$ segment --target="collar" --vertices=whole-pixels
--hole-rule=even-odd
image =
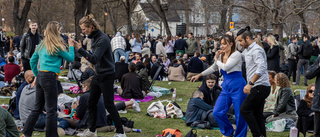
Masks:
[[[256,44],[256,42],[254,42],[248,47],[248,51],[253,48]]]
[[[97,31],[92,31],[90,35],[89,34],[88,38],[94,38],[98,36],[100,32],[101,34],[101,31],[99,30],[95,30]]]

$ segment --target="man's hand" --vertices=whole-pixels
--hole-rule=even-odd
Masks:
[[[71,109],[77,109],[77,108],[79,104],[78,100],[76,100],[76,101],[72,103],[71,107],[73,108]]]
[[[81,48],[82,46],[80,39],[79,42],[78,42],[74,40],[73,39],[74,46],[77,50]]]
[[[38,77],[35,77],[33,82],[31,84],[31,88],[35,86],[36,84],[36,78]]]
[[[245,94],[249,95],[252,88],[252,85],[247,84],[244,88],[243,91]]]

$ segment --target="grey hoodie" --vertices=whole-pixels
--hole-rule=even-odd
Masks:
[[[26,86],[25,86],[22,91],[19,103],[19,112],[20,118],[22,123],[25,123],[28,117],[35,105],[36,95],[36,87],[35,85],[32,89],[30,84]]]

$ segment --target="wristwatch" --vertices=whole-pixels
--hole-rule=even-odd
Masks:
[[[250,85],[254,85],[254,82],[253,84],[250,80],[248,84]]]

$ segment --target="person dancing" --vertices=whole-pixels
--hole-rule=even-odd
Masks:
[[[35,107],[32,111],[27,120],[24,127],[23,133],[25,137],[31,137],[35,124],[37,121],[40,113],[42,113],[44,106],[46,111],[46,137],[58,137],[57,128],[57,104],[58,92],[57,81],[58,73],[60,73],[60,69],[62,58],[72,63],[74,59],[74,53],[73,40],[71,39],[68,40],[69,46],[69,51],[67,53],[66,44],[62,38],[59,34],[58,29],[62,26],[56,21],[52,21],[48,23],[46,28],[44,40],[39,44],[35,51],[30,60],[30,65],[33,72],[36,78],[35,79],[31,86],[36,85],[36,94]],[[38,61],[40,66],[38,70],[38,68]]]
[[[236,50],[236,44],[233,37],[228,35],[224,35],[220,40],[221,46],[221,50],[217,51],[215,57],[215,62],[212,66],[201,73],[191,78],[192,82],[196,81],[199,77],[208,75],[215,71],[219,68],[221,73],[223,74],[224,80],[222,84],[222,90],[217,100],[213,110],[213,115],[219,126],[221,133],[226,137],[234,136],[233,135],[234,130],[229,120],[228,121],[227,113],[232,103],[235,111],[236,123],[236,128],[235,137],[245,137],[247,134],[247,124],[243,117],[241,116],[240,111],[240,107],[247,95],[243,93],[243,89],[246,84],[245,80],[242,76],[241,68],[242,62],[241,53]]]
[[[89,54],[86,50],[82,48],[82,44],[75,41],[75,47],[82,56],[95,66],[95,74],[92,80],[90,90],[90,96],[88,101],[89,113],[89,119],[88,123],[90,128],[85,130],[83,136],[88,137],[97,136],[96,127],[97,104],[102,92],[103,93],[104,103],[105,107],[110,114],[110,116],[114,123],[116,128],[116,133],[114,137],[126,137],[121,122],[120,117],[116,108],[114,104],[114,98],[113,87],[115,75],[115,64],[113,58],[112,50],[110,40],[107,35],[104,34],[99,28],[98,23],[93,20],[93,15],[89,14],[91,15],[86,16],[81,19],[79,23],[83,33],[89,36],[87,37],[93,39],[92,44],[92,48],[93,54]]]

